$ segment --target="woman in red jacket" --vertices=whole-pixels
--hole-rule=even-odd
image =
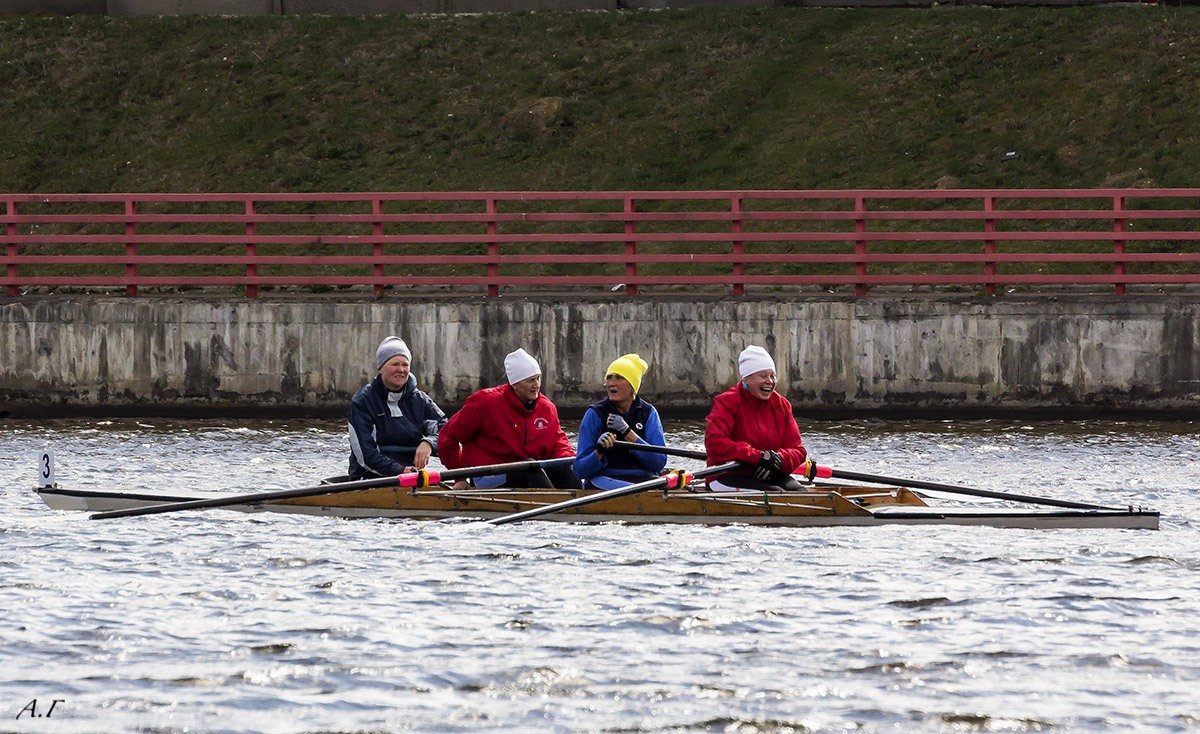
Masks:
[[[790,402],[776,391],[777,376],[773,359],[763,348],[751,345],[740,353],[738,363],[740,381],[730,389],[716,396],[707,419],[705,438],[708,466],[736,460],[746,464],[746,471],[730,473],[709,481],[710,489],[803,490],[792,473],[810,474],[812,465],[807,456]]]
[[[446,467],[454,469],[520,461],[571,457],[575,454],[561,426],[556,406],[540,392],[541,371],[537,361],[523,349],[518,349],[505,357],[506,384],[478,391],[469,397],[463,406],[439,432],[439,458]],[[582,488],[568,465],[545,469],[479,477],[471,481],[476,487],[493,487]]]

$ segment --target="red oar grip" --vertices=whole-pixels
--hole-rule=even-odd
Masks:
[[[682,488],[688,486],[691,481],[694,477],[689,473],[683,470],[672,470],[662,478],[666,481],[665,489],[669,489]]]
[[[833,471],[831,467],[819,465],[815,467],[815,476],[821,478],[828,478],[832,477],[832,473]]]
[[[432,485],[437,484],[441,481],[441,472],[434,470],[419,470],[419,471],[398,475],[398,483],[400,487],[411,488],[424,488]]]

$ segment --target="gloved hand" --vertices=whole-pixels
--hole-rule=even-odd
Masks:
[[[763,451],[753,475],[757,480],[765,482],[771,482],[776,480],[782,473],[782,460],[779,454],[774,451]]]
[[[802,474],[809,483],[813,482],[816,476],[817,466],[816,461],[809,457],[802,468]]]
[[[623,438],[632,430],[627,421],[618,414],[614,413],[610,413],[607,418],[606,427],[619,437]]]
[[[606,432],[599,437],[596,447],[597,452],[604,453],[610,449],[611,449],[617,440],[616,434],[612,432]]]

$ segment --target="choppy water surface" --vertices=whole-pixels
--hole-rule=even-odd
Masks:
[[[1165,512],[1162,531],[1078,530],[1033,531],[943,527],[852,529],[586,525],[537,522],[495,528],[464,521],[352,520],[214,511],[100,521],[47,509],[33,493],[35,452],[52,445],[63,486],[237,489],[299,487],[343,470],[344,429],[328,422],[131,421],[0,422],[0,731],[563,731],[631,732],[976,731],[1196,731],[1200,722],[1200,425],[1184,423],[830,423],[809,425],[805,439],[818,459],[839,468],[1076,499],[1152,506]],[[669,426],[674,444],[699,446],[699,423]]]

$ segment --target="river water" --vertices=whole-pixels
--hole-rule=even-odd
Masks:
[[[1197,731],[1200,716],[1200,423],[842,422],[807,425],[805,440],[818,460],[838,468],[1103,503],[1145,505],[1164,511],[1162,530],[1015,530],[959,527],[793,528],[591,525],[538,522],[496,527],[461,521],[354,520],[222,511],[91,521],[82,513],[52,512],[32,493],[37,452],[54,449],[60,486],[230,490],[303,486],[344,470],[344,429],[329,422],[168,421],[150,420],[0,422],[0,732],[478,732],[786,732]],[[671,443],[699,448],[700,423],[669,424]]]

